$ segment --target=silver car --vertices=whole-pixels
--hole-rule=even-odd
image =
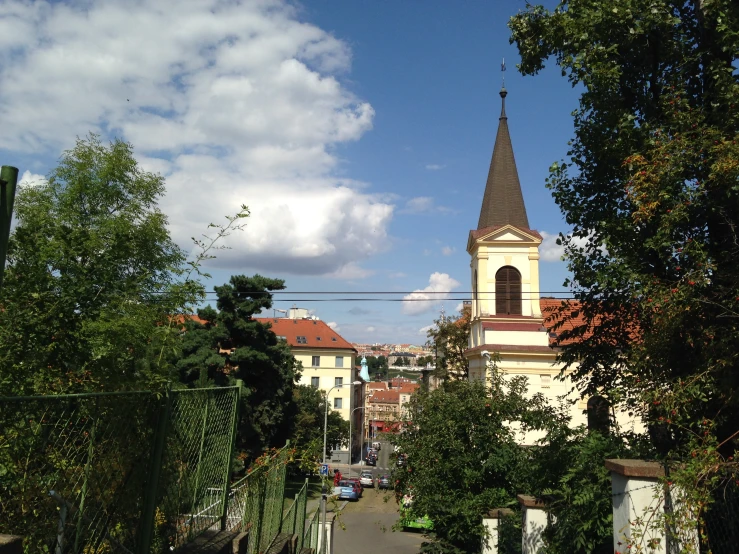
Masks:
[[[362,487],[370,487],[374,488],[374,478],[371,472],[366,471],[361,473],[360,478],[360,483]]]

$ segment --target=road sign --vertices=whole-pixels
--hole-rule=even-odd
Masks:
[[[321,464],[319,472],[320,475],[325,477],[328,476],[329,471],[329,467],[328,464]]]

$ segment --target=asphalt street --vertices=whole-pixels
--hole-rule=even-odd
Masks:
[[[385,551],[402,554],[417,554],[424,539],[423,533],[415,531],[401,531],[393,530],[393,525],[398,521],[398,513],[393,491],[366,488],[360,501],[345,503],[338,516],[339,524],[334,532],[334,554],[374,554]],[[393,445],[384,442],[378,456],[377,467],[354,465],[351,469],[352,475],[357,475],[365,470],[371,471],[376,479],[380,474],[391,474],[390,454]],[[348,467],[341,472],[348,471]]]

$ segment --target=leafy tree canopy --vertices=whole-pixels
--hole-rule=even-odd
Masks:
[[[541,394],[529,397],[525,377],[506,378],[493,368],[491,383],[450,380],[431,393],[420,392],[413,395],[408,405],[408,422],[395,440],[401,451],[408,454],[407,464],[396,471],[396,499],[410,491],[414,496],[413,509],[417,515],[427,514],[434,523],[435,542],[428,551],[461,552],[479,551],[482,534],[482,514],[493,508],[504,507],[515,500],[517,494],[529,490],[530,472],[529,454],[518,444],[515,430],[548,429],[555,421],[555,414]]]
[[[572,83],[583,88],[579,107],[574,113],[575,134],[567,161],[552,165],[548,185],[572,229],[571,236],[561,237],[574,278],[570,284],[581,303],[585,324],[561,332],[560,339],[590,337],[570,343],[561,355],[587,396],[600,391],[614,399],[626,398],[636,408],[648,406],[647,415],[652,421],[669,417],[659,397],[688,381],[701,388],[701,401],[682,403],[693,421],[706,417],[716,421],[720,441],[734,434],[739,416],[739,358],[735,347],[739,339],[739,122],[739,4],[733,0],[563,0],[553,12],[534,5],[512,18],[509,25],[521,56],[520,72],[535,75],[551,56]],[[671,432],[653,436],[664,452],[683,440]]]
[[[470,322],[471,310],[469,306],[463,306],[459,316],[441,318],[434,321],[434,326],[427,333],[427,347],[434,350],[437,363],[435,374],[438,378],[461,379],[467,379],[469,372],[469,363],[464,353],[469,347]]]
[[[297,413],[292,445],[298,450],[302,466],[306,469],[315,469],[315,464],[322,460],[324,424],[325,412],[327,405],[325,392],[314,387],[306,385],[298,385],[292,393],[297,406]],[[330,459],[332,445],[340,444],[348,441],[349,433],[349,422],[343,419],[339,412],[329,409],[327,420],[327,444],[326,457]]]
[[[188,321],[182,341],[183,357],[176,362],[182,382],[204,386],[212,382],[219,384],[232,384],[237,379],[243,380],[245,388],[238,439],[241,450],[256,455],[271,447],[281,447],[291,435],[297,409],[292,394],[293,388],[299,378],[300,367],[286,342],[278,339],[268,323],[259,322],[253,317],[272,306],[271,291],[284,289],[284,281],[256,275],[252,277],[239,275],[231,277],[228,284],[215,287],[218,310],[208,307],[198,310],[198,317],[204,322]]]
[[[180,280],[186,255],[171,241],[165,216],[156,205],[164,190],[163,177],[139,169],[130,144],[117,140],[105,146],[96,135],[89,135],[63,154],[58,167],[51,172],[47,182],[24,186],[18,192],[15,205],[17,224],[10,238],[8,264],[0,301],[0,394],[23,394],[75,392],[136,386],[157,387],[169,380],[167,368],[150,361],[166,336],[168,318],[202,298],[202,287],[195,281]]]

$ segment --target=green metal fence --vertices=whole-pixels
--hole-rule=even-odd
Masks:
[[[302,548],[312,548],[315,552],[317,549],[319,538],[320,523],[319,519],[320,509],[316,509],[310,519],[306,519],[305,528],[302,539]]]
[[[115,552],[146,554],[175,550],[206,531],[258,525],[260,529],[258,544],[267,545],[280,530],[287,449],[282,450],[245,481],[231,485],[230,479],[241,386],[174,390],[164,395],[147,392],[136,392],[0,398],[0,533],[24,535],[26,552],[89,554]],[[250,478],[255,486],[243,486]]]

